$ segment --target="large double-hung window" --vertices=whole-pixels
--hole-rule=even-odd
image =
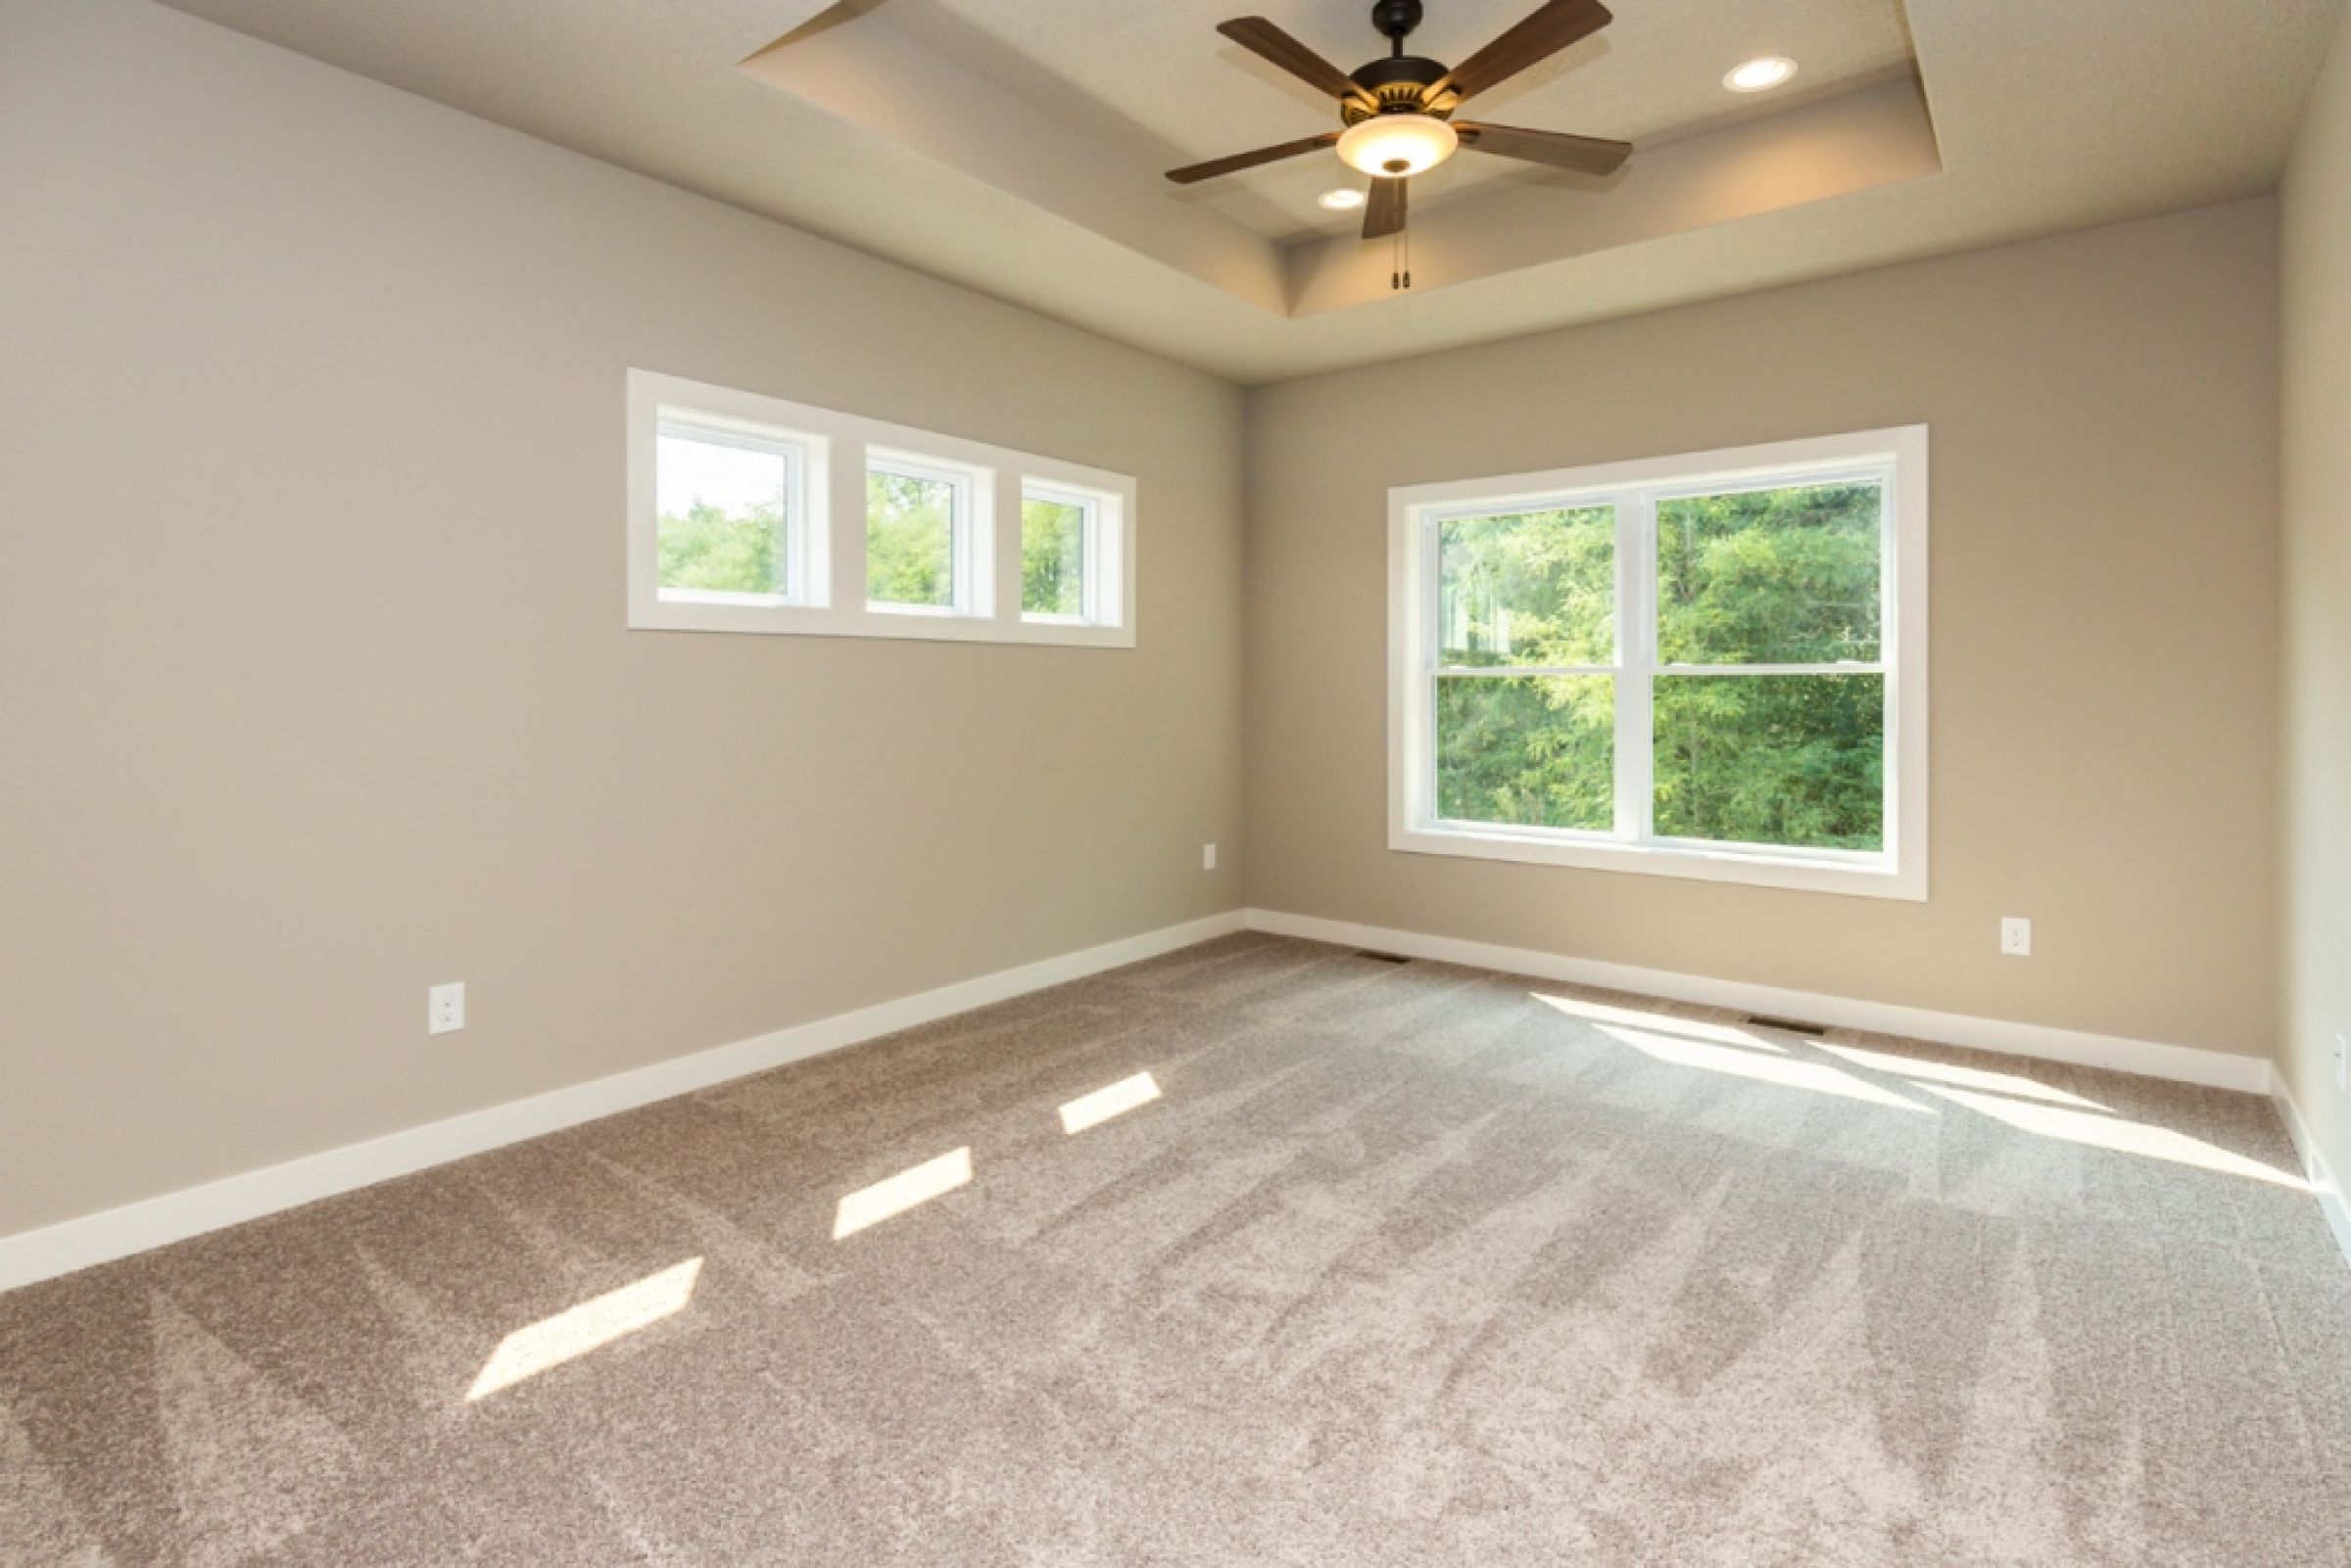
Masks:
[[[1391,493],[1391,846],[1396,849],[1919,899],[1926,890],[1926,430],[1913,427],[1685,456],[1399,490]]]

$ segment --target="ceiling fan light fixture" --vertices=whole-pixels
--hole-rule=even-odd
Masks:
[[[1366,200],[1365,193],[1352,187],[1340,187],[1323,192],[1318,199],[1319,205],[1326,210],[1337,212],[1351,211],[1362,207]]]
[[[1798,69],[1794,61],[1785,57],[1761,57],[1741,64],[1728,72],[1722,80],[1730,91],[1744,93],[1761,92],[1783,84],[1794,76]]]
[[[1372,177],[1393,178],[1416,175],[1441,164],[1456,151],[1460,140],[1450,124],[1432,116],[1414,114],[1383,114],[1356,122],[1342,134],[1336,146],[1340,158],[1350,166]]]

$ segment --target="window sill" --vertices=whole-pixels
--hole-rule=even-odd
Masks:
[[[1597,837],[1582,839],[1466,825],[1393,827],[1388,844],[1392,851],[1461,857],[1919,902],[1927,900],[1924,859],[1909,867],[1877,858],[1822,856],[1686,844],[1633,844]]]
[[[787,604],[752,604],[685,600],[665,595],[648,604],[632,599],[626,624],[632,631],[730,633],[759,635],[840,637],[904,641],[1019,643],[1080,647],[1131,648],[1137,644],[1133,627],[1091,623],[1062,625],[901,607],[858,606],[854,608]]]

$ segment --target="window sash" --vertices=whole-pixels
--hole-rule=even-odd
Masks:
[[[870,612],[897,615],[968,616],[974,613],[974,537],[976,532],[974,494],[985,477],[971,470],[915,455],[869,448],[866,454],[865,475],[879,474],[947,487],[949,498],[949,549],[950,596],[945,604],[873,598],[869,562],[864,603]],[[867,525],[870,540],[870,508]]]
[[[656,454],[660,440],[686,441],[774,455],[783,460],[786,504],[783,591],[766,594],[655,586],[656,597],[668,603],[790,607],[813,603],[808,543],[810,533],[807,448],[805,440],[792,433],[743,426],[721,418],[664,408],[655,423]]]
[[[1022,553],[1016,559],[1013,571],[1015,604],[1022,620],[1032,624],[1087,626],[1101,623],[1104,601],[1102,531],[1106,498],[1077,489],[1030,480],[1022,483]],[[1080,611],[1076,615],[1027,610],[1025,599],[1025,504],[1031,500],[1077,508],[1080,513]]]
[[[1897,472],[1891,459],[1852,464],[1809,465],[1729,481],[1690,478],[1632,486],[1552,490],[1415,511],[1418,750],[1415,758],[1421,810],[1408,828],[1465,831],[1487,837],[1663,849],[1760,862],[1843,865],[1857,869],[1891,868],[1897,863],[1898,794],[1895,759],[1898,728]],[[1881,849],[1860,850],[1679,837],[1655,832],[1655,683],[1657,677],[1734,679],[1750,675],[1874,675],[1885,677]],[[1657,511],[1659,502],[1842,484],[1870,484],[1878,488],[1880,659],[1868,661],[1713,665],[1667,663],[1658,661]],[[1604,665],[1466,666],[1440,664],[1441,524],[1520,512],[1612,506],[1615,523],[1615,663]],[[1437,697],[1443,680],[1606,677],[1615,681],[1613,826],[1607,831],[1499,824],[1439,815]]]

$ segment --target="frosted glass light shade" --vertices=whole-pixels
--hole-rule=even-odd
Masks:
[[[1457,134],[1448,122],[1425,115],[1380,115],[1359,121],[1342,134],[1336,148],[1342,161],[1360,171],[1377,177],[1402,177],[1420,173],[1449,159],[1458,146]]]

